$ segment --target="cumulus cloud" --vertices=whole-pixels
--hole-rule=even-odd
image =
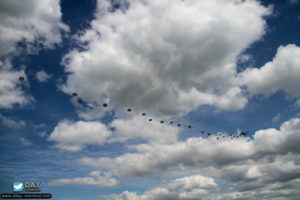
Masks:
[[[113,134],[115,135],[111,140],[111,142],[115,141],[119,141],[123,142],[132,139],[143,139],[150,143],[173,143],[177,141],[179,132],[179,128],[165,124],[161,124],[159,119],[151,117],[136,116],[131,119],[116,119],[111,122],[110,126],[115,129]],[[152,120],[150,123],[147,118],[151,118]]]
[[[300,47],[291,44],[286,46],[280,46],[278,49],[273,61],[267,63],[259,69],[260,68],[249,68],[244,71],[240,76],[240,81],[242,84],[247,86],[247,90],[249,91],[251,95],[259,94],[263,94],[268,96],[280,90],[284,91],[289,95],[293,97],[300,97],[300,90],[298,86],[300,83]]]
[[[126,191],[119,195],[101,196],[105,199],[118,200],[164,200],[168,199],[177,200],[184,200],[184,199],[188,200],[199,199],[208,193],[209,189],[217,189],[218,187],[213,178],[209,177],[205,177],[200,175],[194,175],[192,176],[179,178],[171,181],[167,183],[163,184],[156,188],[150,190],[141,195],[137,195],[136,193]]]
[[[57,144],[55,146],[63,150],[74,151],[78,151],[82,149],[85,145],[90,144],[102,144],[105,142],[106,138],[110,136],[111,132],[102,123],[98,122],[85,122],[83,121],[73,122],[65,120],[58,123],[58,124],[54,129],[48,138],[48,141],[53,141]]]
[[[48,74],[44,71],[42,70],[36,73],[36,77],[39,82],[47,82],[48,80],[48,79],[52,76]]]
[[[215,0],[193,1],[173,1],[169,0],[161,1],[121,1],[122,9],[111,12],[111,1],[99,0],[95,19],[91,24],[92,28],[86,31],[79,39],[86,44],[85,51],[73,50],[63,58],[66,72],[71,73],[62,89],[70,94],[74,91],[78,91],[86,102],[100,101],[103,96],[107,96],[114,107],[131,106],[140,111],[147,110],[168,115],[173,114],[184,114],[202,105],[207,104],[226,110],[234,110],[243,108],[247,101],[241,89],[236,86],[235,79],[236,68],[235,64],[237,56],[252,43],[260,38],[264,34],[265,20],[262,18],[270,13],[270,9],[261,5],[256,1],[239,1],[233,0],[227,1]]]
[[[252,144],[245,139],[235,140],[227,139],[223,141],[219,141],[214,136],[209,139],[203,138],[190,138],[185,141],[182,141],[170,144],[155,144],[149,145],[145,144],[136,146],[137,153],[127,153],[118,157],[112,158],[103,157],[101,158],[91,158],[85,157],[79,160],[80,163],[86,165],[94,167],[106,168],[112,170],[119,176],[132,177],[138,176],[141,177],[153,174],[155,172],[160,171],[164,171],[180,164],[191,167],[196,166],[223,165],[241,160],[243,160],[253,154]]]
[[[190,138],[185,141],[179,141],[172,144],[149,145],[145,144],[135,146],[136,153],[126,153],[114,158],[83,158],[78,161],[82,164],[98,168],[110,169],[110,172],[120,177],[141,177],[150,176],[157,171],[166,172],[165,175],[171,177],[183,175],[183,177],[171,180],[167,183],[162,183],[159,187],[155,187],[141,194],[126,191],[121,194],[114,194],[101,198],[116,199],[142,200],[149,199],[246,199],[260,197],[267,199],[287,198],[292,199],[297,199],[300,195],[298,189],[300,181],[299,148],[300,136],[300,118],[295,118],[283,123],[279,130],[273,129],[259,130],[253,135],[253,139],[246,137],[232,140],[227,137],[218,140],[214,137],[208,138]],[[215,178],[203,177],[210,179],[202,182],[207,184],[211,183],[211,188],[215,191],[209,191],[200,183],[204,174],[207,176],[212,176]],[[226,193],[222,193],[216,189],[219,187],[217,182],[227,185],[228,189]],[[164,172],[160,174],[164,176]]]
[[[201,166],[224,166],[230,164],[235,163],[249,159],[258,159],[268,155],[284,154],[291,153],[296,154],[300,152],[300,149],[298,144],[300,140],[300,118],[295,118],[283,123],[279,130],[273,129],[269,129],[257,131],[253,136],[253,140],[248,137],[242,137],[233,140],[228,137],[218,140],[214,137],[206,138],[190,138],[185,141],[180,141],[170,144],[156,144],[149,145],[147,144],[135,145],[137,152],[133,153],[126,153],[114,158],[100,157],[102,158],[92,158],[84,157],[78,161],[85,165],[109,169],[113,171],[116,175],[133,177],[136,176],[146,176],[158,171],[164,171],[180,164],[190,167]]]
[[[8,59],[7,59],[2,62],[0,60],[0,108],[12,108],[14,104],[24,105],[28,103],[32,100],[34,100],[30,96],[25,94],[22,90],[19,78],[21,76],[25,77],[25,82],[27,78],[25,74],[24,70],[12,70],[13,67]]]
[[[15,53],[17,49],[18,51],[17,42],[24,42],[27,46],[26,53],[34,53],[38,49],[42,47],[53,48],[55,44],[61,43],[61,30],[68,30],[68,27],[61,22],[61,14],[59,0],[47,0],[43,1],[35,0],[22,1],[14,0],[0,0],[0,26],[1,30],[0,39],[1,43],[0,52],[0,56]]]
[[[70,179],[59,179],[53,180],[50,182],[49,183],[50,186],[57,186],[69,184],[88,185],[89,185],[102,188],[103,187],[112,187],[118,184],[118,182],[117,180],[106,175],[102,175],[100,171],[93,171],[89,174],[91,176],[87,177],[81,177]]]
[[[23,69],[18,71],[14,70],[10,63],[10,59],[14,56],[19,54],[22,50],[27,54],[35,54],[39,49],[46,48],[53,48],[55,44],[59,44],[62,40],[61,35],[62,30],[68,31],[68,27],[61,22],[61,15],[59,0],[47,0],[43,1],[35,0],[22,1],[14,0],[1,0],[0,3],[0,44],[1,42],[0,51],[0,108],[11,108],[16,104],[24,105],[33,100],[34,99],[24,94],[24,93],[18,84],[18,78],[22,75],[26,80],[27,78]],[[22,42],[22,48],[16,44]]]
[[[13,128],[18,128],[26,125],[25,121],[21,120],[17,121],[6,117],[4,116],[0,113],[0,120],[1,120],[3,125]]]

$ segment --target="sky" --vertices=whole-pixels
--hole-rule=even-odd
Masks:
[[[200,0],[83,0],[79,1],[63,0],[0,0],[0,193],[12,193],[12,182],[41,181],[41,192],[52,193],[54,200],[140,200],[279,199],[300,199],[300,0]]]

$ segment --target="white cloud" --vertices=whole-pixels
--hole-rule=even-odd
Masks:
[[[101,144],[105,142],[106,138],[110,136],[111,132],[101,123],[97,122],[87,122],[81,121],[75,122],[65,121],[58,122],[58,125],[54,129],[48,138],[48,141],[52,141],[56,142],[56,147],[63,150],[74,151],[78,151],[82,149],[85,145],[90,144]]]
[[[12,119],[10,119],[4,116],[0,113],[0,120],[1,120],[3,125],[13,128],[19,128],[26,125],[25,121],[21,120],[17,121]]]
[[[58,179],[50,181],[49,185],[52,186],[56,186],[69,184],[88,185],[89,185],[102,188],[103,187],[112,187],[118,184],[118,182],[117,180],[106,175],[102,176],[100,171],[94,171],[89,174],[91,176],[89,177],[81,177],[70,179]]]
[[[253,154],[253,147],[251,143],[247,142],[247,139],[240,139],[239,141],[235,140],[227,139],[223,141],[217,140],[214,136],[209,139],[201,138],[190,138],[186,141],[182,141],[171,144],[155,144],[149,145],[145,144],[136,146],[137,152],[135,153],[126,153],[120,156],[113,158],[102,157],[97,159],[85,157],[79,160],[80,163],[89,166],[111,169],[117,176],[133,177],[137,176],[141,177],[149,175],[159,171],[164,171],[179,164],[190,167],[195,166],[224,165],[233,162],[243,160]]]
[[[66,55],[63,61],[66,72],[70,72],[66,85],[62,86],[63,90],[70,94],[76,90],[86,102],[100,101],[103,96],[108,96],[112,106],[117,107],[131,106],[140,111],[151,111],[164,114],[185,114],[201,105],[209,104],[225,110],[234,110],[243,108],[248,101],[234,81],[236,71],[235,67],[236,57],[252,43],[260,38],[264,33],[265,21],[263,17],[271,12],[256,1],[238,1],[234,0],[224,1],[219,0],[185,1],[158,0],[150,1],[130,1],[129,9],[125,9],[127,2],[123,1],[123,11],[107,12],[110,2],[103,0],[99,0],[96,15],[96,19],[91,22],[92,28],[86,31],[80,40],[87,43],[86,51],[80,51],[75,50]]]
[[[52,76],[48,74],[44,71],[42,70],[36,73],[36,77],[39,82],[47,82],[48,80],[48,79]]]
[[[1,32],[0,39],[1,43],[0,52],[0,56],[6,55],[12,53],[16,53],[17,48],[16,43],[18,42],[25,41],[27,53],[33,53],[43,46],[47,48],[53,48],[55,44],[61,43],[61,30],[68,30],[68,27],[61,22],[60,0],[43,0],[45,1],[33,0],[22,1],[14,0],[0,0],[0,24]]]
[[[192,176],[179,178],[171,181],[167,183],[163,184],[156,188],[150,190],[139,196],[135,193],[126,191],[119,195],[101,196],[105,199],[118,200],[165,200],[169,199],[176,200],[193,200],[200,199],[209,192],[209,189],[217,189],[218,187],[213,178],[209,177],[205,177],[200,175],[194,175]]]
[[[299,189],[300,181],[300,150],[299,146],[300,138],[300,118],[294,118],[282,124],[279,130],[273,129],[260,130],[255,133],[252,140],[249,138],[241,138],[236,140],[226,139],[221,139],[217,141],[214,137],[209,139],[191,138],[183,142],[177,142],[173,144],[157,145],[136,145],[137,153],[127,153],[115,158],[102,158],[96,159],[86,158],[80,159],[80,163],[90,166],[110,169],[110,172],[120,177],[140,176],[143,177],[147,176],[160,169],[159,177],[168,177],[169,181],[160,183],[160,185],[148,190],[141,194],[134,192],[125,191],[120,194],[114,194],[107,196],[101,196],[101,198],[108,199],[128,200],[169,199],[249,199],[253,198],[274,199],[298,199],[300,195]],[[220,183],[229,187],[224,193],[218,189]],[[184,177],[175,178],[182,175]]]
[[[32,145],[32,142],[29,140],[23,137],[22,136],[19,140],[23,145],[28,146]]]
[[[281,46],[278,48],[277,53],[273,60],[273,61],[267,63],[262,67],[260,69],[256,68],[247,69],[242,73],[240,75],[240,82],[248,87],[248,91],[249,91],[251,95],[260,94],[264,94],[268,96],[280,90],[284,90],[288,94],[293,97],[300,97],[300,89],[298,86],[300,83],[300,69],[299,65],[300,61],[300,47],[291,44],[286,46]]]
[[[244,161],[248,159],[258,159],[268,155],[293,153],[298,154],[300,150],[298,143],[300,142],[300,118],[295,118],[283,123],[280,130],[272,129],[261,130],[256,132],[253,136],[253,141],[248,137],[242,137],[233,140],[228,137],[218,140],[214,137],[206,138],[190,138],[185,141],[181,141],[170,144],[143,144],[134,146],[137,152],[133,153],[126,153],[114,158],[103,157],[99,158],[91,158],[85,157],[79,160],[80,163],[89,166],[109,169],[115,174],[119,176],[131,177],[140,176],[147,176],[159,171],[165,171],[179,164],[189,167],[210,166],[225,166],[234,163]]]
[[[143,139],[151,143],[173,143],[177,141],[179,132],[179,128],[175,126],[170,126],[167,120],[165,123],[161,124],[159,119],[149,116],[145,117],[141,116],[137,116],[130,119],[116,119],[111,122],[110,127],[115,128],[114,133],[114,137],[110,141],[119,141],[123,142],[130,139]],[[150,117],[152,120],[150,123],[148,120]]]
[[[246,62],[250,62],[248,61],[253,60],[253,56],[249,54],[243,54],[239,56],[238,59],[238,60],[243,63]]]
[[[7,60],[7,59],[3,62],[0,61],[0,108],[12,108],[14,104],[24,105],[28,103],[33,100],[33,98],[27,95],[22,91],[21,84],[25,84],[19,81],[19,77],[22,76],[25,78],[25,83],[27,78],[25,74],[24,70],[18,70],[20,71],[12,70],[12,66],[9,60]]]
[[[16,0],[0,0],[0,27],[1,31],[0,36],[0,44],[1,42],[0,51],[0,108],[12,108],[14,104],[24,105],[33,100],[29,95],[25,95],[18,83],[19,76],[23,76],[27,80],[24,70],[15,71],[11,65],[10,60],[13,56],[18,55],[22,50],[26,54],[33,54],[44,48],[54,48],[55,44],[59,44],[62,40],[61,35],[62,30],[68,31],[68,27],[61,22],[60,0],[47,0],[43,1],[35,0],[20,1]],[[18,47],[17,42],[23,42],[22,47]]]

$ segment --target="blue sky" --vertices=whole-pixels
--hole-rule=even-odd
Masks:
[[[92,0],[72,1],[32,0],[24,2],[12,0],[1,0],[0,5],[0,153],[0,193],[12,192],[12,181],[40,181],[42,191],[52,193],[55,200],[92,199],[154,200],[169,199],[299,199],[300,169],[299,145],[300,139],[300,0],[261,1],[255,0],[160,1]],[[230,138],[230,134],[238,136],[241,131],[248,131],[248,135]],[[21,75],[26,80],[20,81]]]

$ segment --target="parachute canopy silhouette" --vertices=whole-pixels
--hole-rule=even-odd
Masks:
[[[130,112],[133,110],[130,108],[128,108],[127,111]]]
[[[20,76],[19,79],[19,81],[23,82],[25,79],[23,76]]]
[[[147,113],[142,113],[142,116],[145,116],[146,114]]]
[[[248,131],[246,132],[242,132],[238,135],[240,136],[245,135],[243,136],[247,135]]]
[[[107,107],[107,104],[105,103],[104,102],[103,107]]]
[[[164,121],[160,121],[160,123],[164,123]]]
[[[73,94],[72,92],[72,96],[77,96],[77,93],[74,92]]]
[[[150,121],[152,121],[151,117],[149,120]]]

